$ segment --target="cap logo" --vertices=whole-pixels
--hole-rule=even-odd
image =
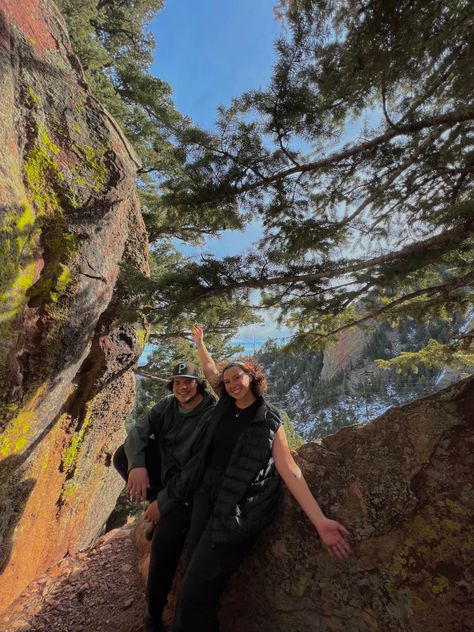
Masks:
[[[172,371],[172,375],[171,379],[174,377],[185,377],[192,378],[198,380],[199,376],[197,367],[191,363],[181,362],[173,367]]]

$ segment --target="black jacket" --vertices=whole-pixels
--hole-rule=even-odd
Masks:
[[[260,397],[259,404],[254,418],[239,437],[233,450],[219,491],[217,495],[212,515],[212,540],[215,544],[241,541],[245,539],[255,537],[272,522],[277,512],[280,481],[272,456],[272,449],[274,437],[282,422],[277,410]],[[200,483],[206,466],[206,456],[210,446],[214,432],[219,422],[234,405],[234,400],[228,396],[224,396],[219,401],[208,422],[203,442],[196,457],[187,464],[187,474],[183,476],[173,491],[183,499],[189,501]]]
[[[204,437],[206,425],[210,417],[207,413],[215,407],[215,400],[206,390],[202,402],[190,411],[186,413],[181,412],[178,402],[174,396],[169,396],[160,401],[141,419],[134,424],[128,434],[124,446],[128,461],[129,470],[135,467],[145,467],[145,452],[151,436],[157,441],[160,455],[162,489],[158,493],[158,505],[162,514],[170,510],[175,504],[173,491],[174,487],[186,473],[182,474],[188,461],[193,459],[197,453]]]

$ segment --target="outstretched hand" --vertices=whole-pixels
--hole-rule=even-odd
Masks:
[[[342,559],[347,558],[351,552],[351,548],[344,536],[351,536],[350,532],[341,524],[337,521],[325,518],[316,528],[330,556]]]
[[[194,342],[198,345],[203,342],[203,337],[204,333],[203,328],[202,328],[197,325],[193,325],[192,330],[192,334]]]

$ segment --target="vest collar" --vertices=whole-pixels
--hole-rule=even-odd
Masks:
[[[251,422],[252,424],[259,423],[263,422],[265,420],[267,408],[266,403],[263,397],[258,395],[257,400],[258,404],[257,405],[257,411],[255,417],[253,418]]]

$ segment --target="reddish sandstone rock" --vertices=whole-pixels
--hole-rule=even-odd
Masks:
[[[145,601],[140,577],[136,569],[136,555],[130,526],[110,532],[89,549],[69,556],[50,568],[47,573],[31,583],[23,594],[14,601],[0,619],[0,629],[4,632],[79,632],[110,630],[117,632],[141,632],[143,628]]]
[[[293,500],[285,492],[279,517],[259,543],[257,551],[242,567],[233,580],[224,601],[222,628],[224,632],[403,632],[473,632],[474,622],[474,382],[472,378],[433,395],[390,410],[379,418],[362,426],[351,426],[318,442],[307,444],[298,450],[298,459],[310,487],[329,515],[345,524],[354,536],[354,556],[348,561],[334,560],[324,553],[312,526]]]
[[[13,599],[29,582],[66,553],[88,544],[97,536],[122,486],[111,467],[112,452],[122,439],[124,421],[134,402],[134,380],[130,371],[145,343],[144,321],[123,322],[120,301],[124,291],[118,282],[122,262],[147,273],[147,241],[134,184],[138,160],[115,122],[91,94],[68,39],[64,23],[55,5],[50,0],[0,0],[0,217],[1,299],[0,340],[0,567],[3,571],[0,587],[0,607]]]

